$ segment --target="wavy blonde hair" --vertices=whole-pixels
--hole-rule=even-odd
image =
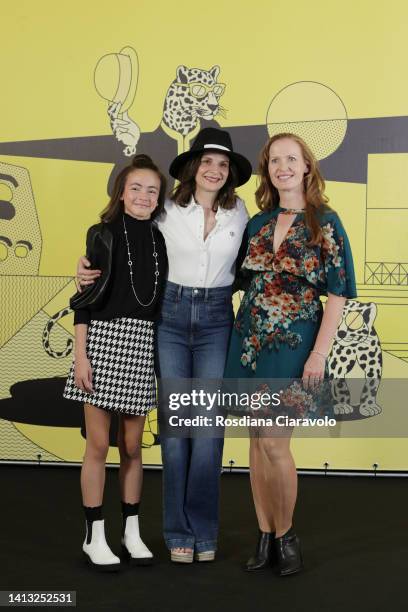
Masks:
[[[310,148],[302,138],[295,134],[291,133],[279,133],[269,138],[260,153],[258,174],[259,176],[259,185],[255,193],[256,203],[259,209],[266,212],[274,209],[278,207],[280,199],[278,190],[273,185],[271,181],[268,168],[269,162],[269,153],[271,145],[277,141],[286,138],[293,140],[300,146],[304,160],[308,166],[309,170],[304,177],[304,191],[306,203],[305,218],[305,222],[311,234],[310,245],[319,244],[322,238],[321,229],[318,217],[318,213],[324,211],[331,210],[327,205],[329,200],[324,193],[325,187],[325,182],[320,172],[318,162]]]

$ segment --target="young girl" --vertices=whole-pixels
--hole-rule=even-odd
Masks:
[[[247,288],[235,321],[228,353],[225,376],[229,378],[248,379],[302,379],[305,389],[316,386],[324,377],[326,359],[347,298],[354,298],[356,294],[352,256],[346,233],[337,214],[328,205],[324,190],[325,185],[316,160],[307,144],[295,134],[285,133],[272,136],[261,151],[259,172],[260,182],[255,198],[261,212],[250,220],[248,227],[248,244],[243,250],[246,255],[240,272],[247,282]],[[303,567],[299,541],[292,527],[292,520],[297,494],[297,474],[290,448],[291,428],[279,435],[273,429],[250,439],[250,470],[252,491],[259,527],[259,538],[255,554],[246,565],[246,570],[253,571],[275,564],[281,577],[298,571]],[[320,300],[322,294],[328,296],[324,312]]]
[[[81,472],[81,488],[86,521],[86,534],[83,550],[89,562],[99,570],[119,570],[120,559],[112,553],[105,539],[102,506],[105,477],[105,463],[109,445],[109,431],[112,412],[119,415],[118,445],[120,456],[119,478],[122,501],[123,526],[122,539],[123,549],[133,564],[150,564],[153,556],[139,536],[138,513],[142,482],[141,441],[146,414],[156,406],[156,397],[154,371],[154,326],[167,267],[166,249],[162,236],[152,223],[152,219],[163,211],[167,180],[147,155],[137,155],[131,164],[122,170],[116,180],[111,200],[101,215],[101,223],[90,228],[87,237],[87,255],[90,261],[102,271],[97,283],[71,300],[71,305],[75,310],[75,356],[64,393],[65,398],[84,402],[86,430],[86,449]]]

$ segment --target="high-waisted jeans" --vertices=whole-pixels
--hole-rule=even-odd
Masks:
[[[164,295],[161,320],[158,325],[157,336],[157,374],[162,379],[222,379],[227,351],[233,318],[231,287],[208,289],[185,287],[167,281]],[[163,472],[163,500],[164,536],[168,548],[193,548],[198,552],[216,549],[218,531],[219,491],[223,446],[223,437],[206,437],[176,438],[164,433],[161,437]]]

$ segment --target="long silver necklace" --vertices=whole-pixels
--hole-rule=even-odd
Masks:
[[[131,257],[130,248],[126,226],[124,214],[122,217],[123,221],[123,225],[126,244],[127,248],[128,258],[128,262],[130,278],[131,286],[135,297],[137,301],[141,306],[146,307],[150,306],[153,302],[156,296],[159,275],[158,264],[158,254],[156,250],[156,245],[152,228],[152,224],[150,224],[150,228],[151,232],[153,247],[153,256],[155,265],[155,269],[154,276],[155,274],[154,290],[152,298],[147,304],[143,303],[138,297],[136,293],[133,281],[133,262]]]

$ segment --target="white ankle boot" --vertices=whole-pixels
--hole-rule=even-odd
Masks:
[[[124,552],[129,559],[132,565],[150,565],[153,560],[153,554],[146,546],[140,537],[138,515],[128,516],[126,520],[124,535],[122,538],[122,544]]]
[[[104,520],[97,520],[92,522],[92,529],[91,540],[89,544],[87,543],[88,535],[88,525],[87,528],[87,535],[82,547],[88,561],[97,569],[101,571],[116,571],[120,569],[120,560],[117,556],[113,554],[106,541],[104,527]]]

